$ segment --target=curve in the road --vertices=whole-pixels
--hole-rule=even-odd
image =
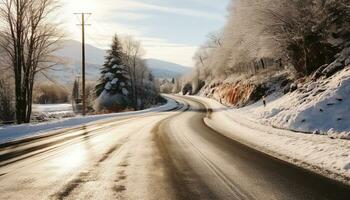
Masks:
[[[159,145],[169,162],[169,167],[173,173],[181,175],[173,176],[174,181],[177,185],[181,185],[178,192],[182,195],[185,190],[187,194],[184,199],[212,199],[214,195],[219,199],[311,199],[319,200],[324,199],[349,199],[350,187],[292,165],[250,148],[209,128],[203,121],[204,118],[209,116],[211,112],[204,104],[190,97],[173,97],[189,106],[189,110],[174,116],[161,122],[156,132]]]

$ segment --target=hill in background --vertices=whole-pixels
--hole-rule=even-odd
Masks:
[[[167,78],[178,77],[191,72],[192,69],[190,67],[186,67],[181,65],[165,61],[154,59],[147,59],[146,62],[148,66],[152,72],[155,77],[160,78]]]
[[[73,40],[68,40],[63,42],[63,48],[56,52],[55,55],[64,58],[66,61],[66,64],[57,66],[49,72],[49,77],[59,82],[65,84],[72,84],[76,76],[80,75],[81,69],[81,43],[77,41]],[[146,63],[152,72],[155,77],[163,79],[168,78],[178,77],[190,72],[191,68],[165,61],[154,59],[146,59]],[[104,58],[106,54],[105,50],[95,47],[91,45],[87,44],[86,47],[86,69],[87,79],[91,81],[97,81],[100,75],[100,69],[104,62]]]

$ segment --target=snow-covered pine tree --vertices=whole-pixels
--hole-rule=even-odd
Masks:
[[[98,84],[95,88],[96,94],[98,97],[104,92],[110,95],[121,94],[125,96],[129,96],[129,78],[127,74],[127,70],[123,62],[123,52],[122,45],[117,35],[115,35],[112,42],[111,49],[107,51],[107,55],[105,58],[105,62],[101,71],[101,77]]]

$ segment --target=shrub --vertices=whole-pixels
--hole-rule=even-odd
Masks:
[[[44,84],[40,84],[36,85],[34,92],[34,103],[43,104],[50,104],[61,103],[65,103],[69,102],[69,93],[66,89],[61,86],[59,86],[54,84],[46,83],[42,83]]]

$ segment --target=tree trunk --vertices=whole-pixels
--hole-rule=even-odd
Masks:
[[[265,68],[265,64],[263,59],[259,60],[261,61],[262,67],[264,70]]]

